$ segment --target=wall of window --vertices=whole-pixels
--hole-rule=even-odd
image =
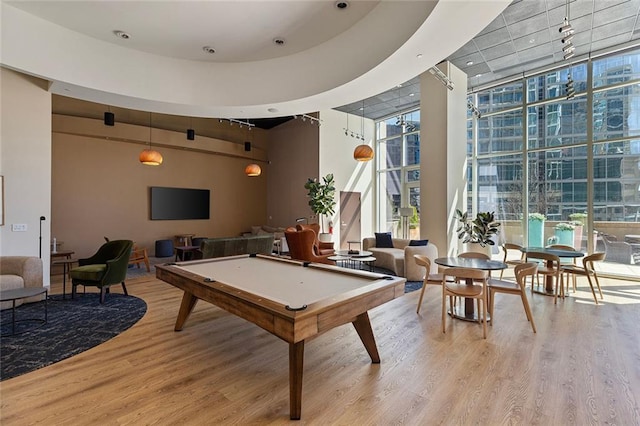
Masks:
[[[543,239],[544,244],[557,241],[556,225],[560,222],[574,224],[574,245],[576,249],[606,251],[611,273],[640,276],[640,50],[636,49],[524,78],[519,81],[471,94],[468,99],[479,113],[470,114],[468,120],[468,153],[472,179],[468,210],[495,211],[504,225],[501,240],[527,245],[531,242],[526,237],[530,222],[522,220],[526,214],[538,213],[546,217]],[[574,80],[575,96],[566,96],[569,76]]]
[[[377,230],[391,232],[396,237],[419,237],[420,188],[419,184],[420,172],[419,168],[420,150],[420,110],[413,110],[376,122],[376,132],[377,148],[376,152],[377,184]],[[413,207],[414,214],[403,219],[400,215],[400,207]]]

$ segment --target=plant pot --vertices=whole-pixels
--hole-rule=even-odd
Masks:
[[[544,221],[534,220],[528,220],[528,241],[527,245],[530,247],[544,247]]]
[[[473,252],[486,254],[490,259],[492,255],[491,245],[487,245],[483,247],[478,243],[463,243],[463,252]]]
[[[332,234],[328,233],[319,233],[318,237],[319,241],[324,242],[331,242],[331,240]]]
[[[555,235],[558,239],[557,244],[564,245],[573,246],[574,244],[574,230],[564,230],[556,229],[555,231]]]
[[[581,225],[575,225],[573,247],[578,250],[581,250],[582,246],[583,234],[583,226]]]

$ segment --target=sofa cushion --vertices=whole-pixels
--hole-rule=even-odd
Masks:
[[[11,290],[13,289],[24,288],[24,282],[23,278],[17,275],[0,275],[0,291]],[[0,302],[0,310],[11,308],[13,302],[9,301],[5,302]],[[17,299],[15,306],[19,306],[23,303],[23,299]]]
[[[95,281],[100,281],[104,275],[107,268],[106,264],[90,264],[73,268],[70,273],[72,279],[80,280]]]
[[[24,279],[17,275],[8,274],[6,275],[0,275],[0,291],[9,290],[20,288],[24,288]]]
[[[426,240],[410,240],[409,245],[410,246],[424,246],[428,245],[428,239],[424,239]]]
[[[391,271],[398,276],[404,276],[404,250],[396,248],[387,248],[371,247],[367,250],[372,252],[372,256],[376,258],[375,266],[387,269]]]
[[[390,231],[386,233],[375,233],[376,243],[376,247],[379,248],[393,248],[393,244],[391,235]]]

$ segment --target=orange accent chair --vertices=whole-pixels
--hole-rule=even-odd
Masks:
[[[332,242],[324,242],[320,241],[318,237],[320,232],[320,225],[317,223],[313,223],[309,224],[299,224],[295,226],[297,230],[309,229],[313,231],[315,236],[314,239],[314,251],[316,255],[331,255],[335,254],[334,243]]]
[[[289,249],[289,253],[292,259],[334,265],[336,263],[327,258],[332,254],[321,255],[317,255],[314,250],[314,242],[316,236],[312,229],[304,229],[298,230],[291,227],[285,230],[285,236]]]

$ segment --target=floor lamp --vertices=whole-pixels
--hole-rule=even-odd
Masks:
[[[402,219],[403,238],[408,240],[409,236],[409,218],[413,216],[414,212],[414,208],[412,207],[403,207],[398,210]]]

